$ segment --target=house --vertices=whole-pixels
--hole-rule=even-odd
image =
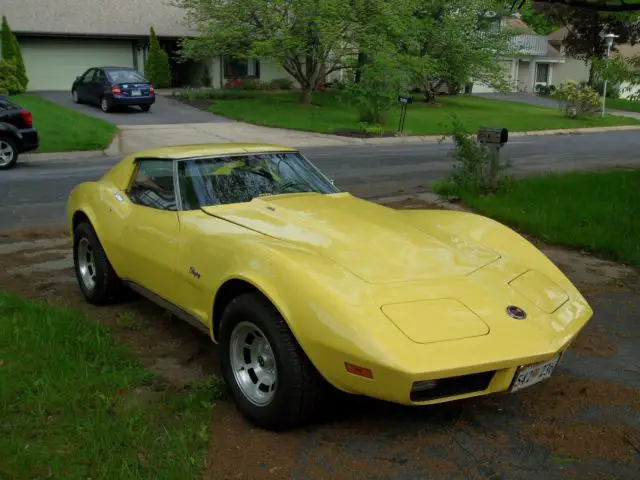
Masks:
[[[537,85],[557,85],[568,79],[581,80],[585,73],[588,79],[589,67],[584,62],[568,57],[560,50],[559,45],[554,45],[548,36],[538,34],[516,15],[503,21],[503,25],[507,25],[518,29],[521,33],[512,38],[510,46],[514,53],[508,57],[498,60],[498,64],[505,70],[510,80],[510,84],[513,91],[525,93],[534,93]],[[496,92],[491,86],[475,83],[473,87],[473,93],[481,93]]]
[[[29,90],[69,90],[74,79],[88,68],[95,66],[116,66],[133,67],[144,73],[144,64],[147,56],[149,30],[153,25],[162,47],[169,53],[174,86],[201,86],[205,83],[218,88],[229,78],[253,77],[267,82],[277,78],[291,77],[279,66],[268,62],[254,60],[250,61],[227,58],[212,53],[211,58],[205,61],[179,62],[175,59],[179,38],[196,34],[185,23],[183,10],[169,4],[169,0],[110,0],[104,3],[93,0],[0,0],[2,10],[19,42],[29,79]]]

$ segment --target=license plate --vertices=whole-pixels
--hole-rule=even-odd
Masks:
[[[134,96],[141,96],[142,94],[143,93],[139,90],[132,90],[131,95]]]
[[[517,370],[514,380],[510,389],[510,392],[515,392],[543,381],[551,377],[560,359],[560,355],[558,355],[549,360],[521,367]]]

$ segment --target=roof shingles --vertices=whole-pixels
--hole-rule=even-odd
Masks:
[[[12,30],[16,33],[71,35],[120,36],[148,36],[150,27],[153,26],[159,36],[178,37],[193,35],[194,31],[186,24],[184,10],[170,4],[168,0],[110,0],[102,2],[87,0],[0,0],[0,11],[6,15]]]

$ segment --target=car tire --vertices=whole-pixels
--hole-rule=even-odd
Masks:
[[[74,268],[79,286],[86,300],[90,303],[96,305],[103,305],[111,303],[120,297],[124,288],[122,283],[111,265],[94,229],[89,222],[82,222],[75,228],[73,239],[73,250]]]
[[[151,107],[150,105],[141,105],[140,107],[143,112],[149,112]]]
[[[100,106],[101,110],[105,113],[109,113],[111,111],[111,107],[107,98],[103,96],[103,97],[100,98]]]
[[[261,293],[254,292],[239,295],[226,307],[221,319],[219,338],[222,373],[240,412],[253,424],[264,429],[277,431],[302,426],[317,418],[323,407],[329,399],[332,388],[310,362],[282,317],[273,305]],[[262,391],[262,405],[257,397],[261,386],[269,386],[269,379],[275,380],[275,388]],[[252,349],[245,340],[253,335]],[[254,392],[253,396],[247,393],[249,388]],[[271,373],[275,364],[275,375]],[[237,356],[241,349],[243,355]]]
[[[19,155],[19,151],[16,143],[13,139],[5,137],[0,137],[0,170],[9,169],[15,166],[18,160]]]
[[[73,102],[77,104],[81,104],[83,103],[79,96],[79,95],[76,89],[73,89],[72,92],[72,96]]]

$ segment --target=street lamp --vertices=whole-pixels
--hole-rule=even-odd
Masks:
[[[608,67],[608,61],[611,51],[613,44],[614,39],[619,36],[611,33],[607,33],[604,37],[607,47],[607,51],[606,55],[607,61],[607,69]],[[608,81],[605,77],[603,91],[602,106],[601,117],[604,117],[605,113],[606,94],[607,90],[607,85]]]

